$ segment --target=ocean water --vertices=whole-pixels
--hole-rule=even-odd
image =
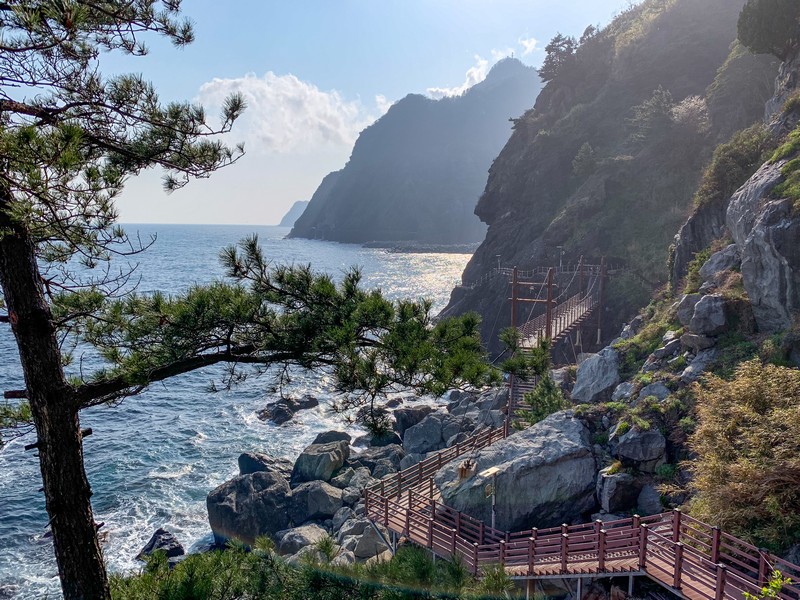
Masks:
[[[209,393],[209,383],[220,380],[221,370],[211,369],[187,374],[156,385],[116,407],[100,407],[82,412],[82,425],[95,431],[84,444],[86,468],[94,491],[93,504],[96,520],[103,523],[103,552],[110,571],[129,572],[142,567],[134,558],[158,526],[168,528],[189,550],[205,547],[211,540],[205,505],[206,494],[218,485],[237,474],[237,456],[244,451],[259,451],[294,459],[318,432],[347,426],[325,406],[330,397],[327,378],[317,373],[300,374],[293,382],[293,393],[311,393],[322,400],[319,408],[303,412],[281,428],[258,420],[255,412],[271,400],[268,378],[251,378],[231,391]],[[217,257],[221,248],[256,232],[266,255],[276,263],[311,263],[318,270],[341,276],[351,265],[361,266],[367,286],[380,288],[390,297],[430,298],[438,312],[444,306],[469,257],[455,254],[392,254],[383,250],[319,241],[284,239],[287,228],[256,226],[127,225],[128,233],[140,232],[143,239],[156,233],[156,244],[135,258],[141,280],[138,291],[180,292],[195,282],[204,283],[223,276]],[[0,599],[56,598],[60,596],[51,543],[45,535],[47,523],[37,459],[22,448],[35,438],[30,434],[12,441],[0,450]],[[22,381],[16,348],[8,326],[0,325],[0,390],[21,388]],[[93,368],[91,356],[84,358],[84,370]]]

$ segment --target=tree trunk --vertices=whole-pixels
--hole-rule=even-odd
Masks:
[[[54,549],[64,596],[68,600],[110,600],[109,586],[90,503],[91,492],[84,468],[78,408],[74,392],[64,376],[54,320],[45,296],[35,254],[34,243],[25,227],[12,221],[4,211],[6,202],[0,198],[0,280],[11,324],[17,343],[38,439],[38,451],[47,509],[52,530]]]

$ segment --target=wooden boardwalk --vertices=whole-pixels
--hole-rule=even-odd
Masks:
[[[444,464],[502,439],[510,433],[507,426],[483,432],[398,473],[389,476],[365,491],[365,513],[372,521],[444,558],[457,557],[477,577],[489,565],[502,565],[513,579],[523,580],[608,577],[617,575],[646,576],[681,597],[691,600],[743,600],[745,592],[757,595],[776,568],[793,581],[778,596],[783,600],[800,600],[800,566],[794,565],[682,513],[678,510],[646,517],[635,516],[617,521],[591,523],[510,533],[495,529],[442,503],[432,477]]]

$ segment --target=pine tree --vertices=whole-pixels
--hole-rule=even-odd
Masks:
[[[556,78],[564,67],[572,63],[575,59],[575,55],[578,45],[575,38],[558,33],[548,44],[545,49],[546,56],[539,71],[540,78],[544,82],[548,82]]]
[[[800,46],[800,3],[795,0],[748,0],[741,12],[738,22],[738,38],[748,49],[757,54],[771,54],[785,62]]]
[[[59,575],[65,599],[109,599],[110,593],[90,500],[92,493],[84,468],[80,410],[143,391],[151,382],[216,363],[292,364],[333,369],[343,391],[359,391],[351,402],[373,402],[383,389],[396,384],[437,391],[452,381],[480,377],[484,372],[475,316],[432,326],[429,303],[388,303],[377,293],[362,292],[355,272],[339,286],[306,268],[268,268],[253,239],[242,250],[230,249],[225,256],[233,282],[193,289],[180,298],[128,296],[114,299],[126,288],[126,274],[95,277],[96,270],[126,247],[140,251],[117,225],[114,202],[127,178],[148,167],[163,167],[168,191],[236,162],[244,148],[229,148],[216,137],[228,131],[245,106],[240,95],[227,98],[219,127],[210,127],[202,107],[186,103],[161,104],[152,85],[137,75],[104,78],[99,70],[101,52],[114,51],[136,56],[147,54],[142,36],[161,35],[180,47],[193,41],[192,25],[181,16],[181,0],[12,0],[0,3],[0,283],[6,313],[0,320],[10,325],[18,346],[26,388],[6,395],[27,399],[25,410],[0,416],[1,425],[29,412],[37,434],[36,446]],[[85,379],[67,379],[63,366],[68,359],[68,344],[78,338],[97,346],[111,366]]]

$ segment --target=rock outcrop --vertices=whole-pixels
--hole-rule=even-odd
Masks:
[[[618,357],[618,352],[609,346],[598,353],[587,358],[578,367],[575,386],[572,391],[572,400],[577,403],[594,403],[606,401],[610,398],[617,385],[620,383]]]
[[[477,463],[477,474],[465,479],[459,479],[458,464],[450,463],[435,475],[435,483],[442,493],[442,500],[449,506],[486,522],[491,522],[491,504],[486,495],[486,487],[493,479],[480,474],[487,469],[496,466],[497,504],[496,524],[499,529],[515,531],[535,526],[546,527],[582,519],[595,505],[596,466],[589,441],[589,431],[570,411],[554,414],[532,427],[498,442],[478,452],[474,459]]]
[[[323,444],[313,444],[304,449],[294,464],[291,476],[292,485],[315,480],[330,481],[334,473],[344,465],[349,456],[349,444],[345,441],[336,441]]]
[[[277,473],[264,471],[240,476],[222,484],[210,493],[207,498],[207,507],[210,525],[217,545],[223,545],[230,539],[237,539],[251,546],[258,536],[272,536],[289,525],[288,509],[291,503],[292,492],[286,479]]]

